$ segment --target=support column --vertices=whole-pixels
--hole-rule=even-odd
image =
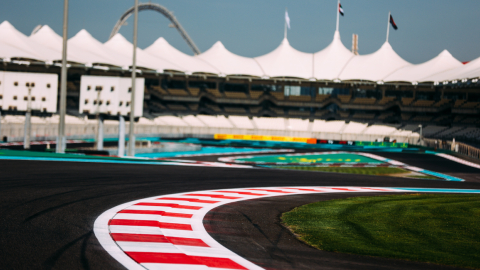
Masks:
[[[116,154],[120,157],[123,157],[125,154],[125,121],[124,117],[120,115],[119,118],[119,125],[118,129],[119,133],[118,144],[118,154]]]
[[[25,116],[24,136],[24,149],[30,149],[30,145],[31,137],[30,139],[31,133],[31,89],[29,86],[28,91],[27,110]]]
[[[103,150],[104,136],[104,120],[102,115],[99,115],[97,119],[98,119],[97,132],[97,136],[96,140],[97,150]]]

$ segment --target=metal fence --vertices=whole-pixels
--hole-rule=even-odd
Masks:
[[[448,150],[477,159],[480,159],[480,149],[460,142],[443,140],[437,139],[432,139],[424,138],[423,140],[425,146],[430,147],[436,149]]]

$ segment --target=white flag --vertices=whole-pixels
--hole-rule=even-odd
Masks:
[[[286,9],[285,15],[285,19],[288,29],[290,29],[290,19],[288,13],[288,12]]]

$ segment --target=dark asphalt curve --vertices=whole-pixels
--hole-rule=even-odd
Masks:
[[[319,201],[360,196],[374,196],[400,193],[348,193],[332,194],[326,193],[324,194],[295,195],[258,199],[238,202],[224,205],[211,210],[204,218],[204,226],[212,237],[219,243],[246,259],[268,270],[317,269],[339,270],[344,269],[360,269],[364,270],[377,269],[392,270],[409,269],[413,270],[444,269],[462,269],[425,263],[421,263],[392,259],[322,251],[311,247],[297,240],[295,236],[281,224],[280,217],[282,213],[289,211],[298,206]]]
[[[199,190],[250,187],[313,185],[318,186],[357,186],[467,188],[480,189],[480,183],[431,181],[386,177],[335,174],[263,169],[246,169],[145,165],[28,161],[15,161],[1,160],[0,165],[0,216],[1,220],[0,233],[0,248],[1,260],[0,269],[122,269],[121,265],[114,260],[99,244],[93,233],[93,225],[96,218],[106,210],[126,202],[147,197],[166,194]]]

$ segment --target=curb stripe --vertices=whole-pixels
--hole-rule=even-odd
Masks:
[[[211,190],[185,193],[170,194],[165,197],[157,196],[126,203],[106,211],[95,220],[94,232],[98,240],[108,253],[128,269],[180,269],[184,270],[207,269],[263,269],[257,265],[239,256],[221,245],[210,236],[203,225],[203,218],[211,210],[219,206],[233,202],[261,198],[303,194],[353,192],[422,192],[475,193],[480,194],[480,190],[462,189],[399,188],[337,186],[337,187],[305,186],[301,187],[276,187]],[[193,204],[202,198],[209,196],[222,196],[222,200],[190,211],[191,218],[165,216],[166,211],[134,209],[128,209],[132,207],[158,207],[156,203],[152,206],[151,200],[166,200],[170,198],[184,199],[184,195],[187,199],[196,199]],[[166,204],[162,203],[160,208],[168,209],[168,206],[178,207],[178,204]],[[127,217],[133,219],[121,219],[116,217]],[[174,215],[183,214],[172,211]],[[239,194],[234,197],[228,194]],[[147,206],[138,206],[144,204]]]

